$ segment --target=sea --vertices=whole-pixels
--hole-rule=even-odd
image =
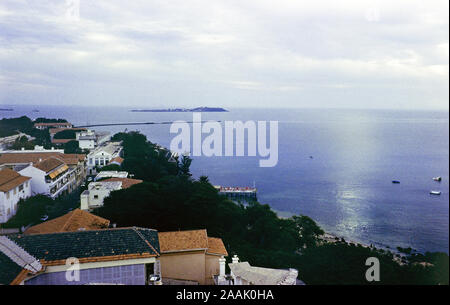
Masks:
[[[194,177],[207,176],[212,184],[226,186],[256,186],[258,201],[269,205],[282,217],[298,214],[307,215],[316,221],[325,231],[348,240],[390,249],[410,247],[419,252],[440,251],[448,253],[449,245],[449,111],[360,110],[352,109],[257,109],[235,108],[225,112],[202,113],[202,120],[227,121],[278,121],[278,164],[273,167],[259,167],[260,156],[220,157],[194,156],[191,168]],[[192,121],[192,112],[132,112],[133,107],[83,107],[79,106],[1,105],[0,109],[12,107],[13,111],[0,111],[0,118],[26,115],[33,119],[38,117],[63,118],[78,126],[110,123]],[[170,130],[170,124],[91,127],[95,130],[115,132],[136,130],[146,135],[150,141],[168,147],[175,136]],[[442,182],[432,181],[435,176],[442,176]],[[429,194],[432,190],[441,192],[440,196]],[[393,184],[392,180],[399,180],[400,184]]]

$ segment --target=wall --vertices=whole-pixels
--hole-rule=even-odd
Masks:
[[[31,196],[31,184],[32,180],[28,180],[22,184],[23,186],[23,190],[19,192],[19,186],[15,187],[9,191],[9,199],[7,199],[6,193],[0,191],[0,223],[4,223],[8,221],[11,217],[15,215],[17,211],[17,203],[22,199],[27,198]],[[10,212],[8,216],[8,214],[8,208]],[[15,190],[16,194],[14,194],[14,188]]]
[[[129,285],[145,285],[145,264],[138,264],[136,265],[130,265],[109,267],[86,269],[80,271],[80,282],[70,282],[66,280],[66,272],[44,273],[26,281],[25,280],[25,285],[81,285],[91,283],[109,283]]]
[[[185,280],[196,281],[202,285],[206,284],[205,281],[205,256],[204,249],[200,251],[179,252],[173,253],[162,253],[159,259],[161,263],[161,274],[162,278],[169,278],[181,280]]]
[[[220,256],[208,254],[206,254],[205,257],[206,262],[205,263],[205,283],[208,285],[214,285],[214,275],[219,275],[220,271],[220,267],[219,262]]]
[[[33,194],[50,194],[50,190],[48,184],[45,183],[45,172],[36,168],[32,166],[29,166],[19,171],[19,175],[20,174],[24,176],[32,177],[31,182],[32,195]]]

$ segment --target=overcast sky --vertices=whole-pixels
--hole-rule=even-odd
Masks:
[[[318,107],[448,109],[449,89],[449,63],[448,0],[436,1],[391,0],[387,1],[356,1],[210,0],[159,0],[94,0],[0,0],[0,104],[117,105],[152,107],[170,106],[277,107]]]

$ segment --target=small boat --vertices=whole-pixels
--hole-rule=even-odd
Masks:
[[[433,195],[441,195],[441,192],[439,191],[430,191],[430,194]]]
[[[437,177],[436,177],[431,178],[435,181],[441,182],[440,181],[443,179],[439,176]]]
[[[395,184],[400,184],[400,181],[396,180],[393,180],[392,183]]]

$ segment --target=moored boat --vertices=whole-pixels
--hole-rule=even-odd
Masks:
[[[439,191],[430,191],[430,194],[433,195],[441,195],[441,192]]]
[[[443,179],[439,176],[437,177],[436,177],[431,178],[435,181],[441,182],[440,181]]]

